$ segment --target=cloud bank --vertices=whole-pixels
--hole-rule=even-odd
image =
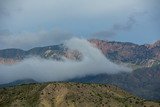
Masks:
[[[65,45],[69,47],[71,49],[76,49],[82,53],[83,55],[83,60],[81,61],[75,61],[67,59],[63,61],[57,61],[49,60],[33,57],[25,60],[21,62],[10,66],[6,65],[0,65],[0,84],[8,83],[9,82],[20,79],[24,79],[28,78],[33,79],[40,82],[55,81],[62,81],[78,77],[83,77],[87,75],[94,75],[102,73],[113,74],[120,72],[129,72],[132,70],[131,69],[124,66],[118,65],[111,62],[101,53],[101,51],[91,45],[87,40],[75,38],[65,41]]]

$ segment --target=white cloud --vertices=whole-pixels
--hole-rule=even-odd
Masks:
[[[71,60],[59,61],[48,60],[37,58],[32,58],[26,59],[22,62],[10,66],[6,65],[0,65],[0,84],[10,82],[19,79],[23,79],[28,78],[33,79],[40,82],[53,81],[60,81],[73,78],[86,76],[87,75],[94,75],[102,73],[115,74],[113,73],[124,72],[129,72],[132,70],[131,69],[124,66],[118,65],[111,62],[96,48],[91,45],[87,40],[75,38],[73,38],[65,42],[66,46],[67,46],[71,49],[76,49],[80,51],[83,55],[84,56],[82,61],[75,61]]]

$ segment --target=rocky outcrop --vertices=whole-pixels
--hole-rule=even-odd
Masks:
[[[100,40],[94,39],[90,39],[92,40],[88,40],[95,46],[101,50],[105,56],[111,60],[116,62],[129,63],[137,65],[146,66],[150,67],[151,66],[160,62],[160,46],[159,41],[152,45],[139,45],[127,42],[112,42]]]
[[[75,50],[73,50],[69,49],[62,45],[53,45],[55,46],[40,47],[34,48],[27,51],[16,49],[10,49],[0,50],[0,64],[13,64],[17,62],[21,61],[26,58],[31,57],[39,57],[47,59],[59,60],[59,61],[64,59],[65,58],[72,60],[80,60],[82,59],[82,55],[79,51]]]

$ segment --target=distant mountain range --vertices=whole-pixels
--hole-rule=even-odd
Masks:
[[[71,50],[66,47],[65,46],[61,44],[61,45],[48,46],[44,47],[38,47],[31,49],[27,51],[26,51],[19,49],[8,49],[0,50],[0,63],[3,64],[12,64],[18,61],[20,61],[24,59],[29,57],[33,56],[37,57],[36,56],[47,59],[50,58],[54,59],[55,60],[62,60],[62,57],[65,57],[73,60],[77,60],[81,58],[81,54],[77,51],[75,50]]]
[[[96,44],[94,45],[101,50],[106,57],[113,61],[120,63],[129,63],[135,65],[149,67],[156,64],[160,64],[160,41],[158,41],[153,44],[139,45],[127,42],[112,42],[100,40],[94,39],[90,40],[89,40],[92,44]]]
[[[134,94],[149,100],[160,100],[160,41],[158,41],[153,44],[151,44],[139,45],[127,42],[123,42],[107,41],[95,39],[92,39],[88,41],[103,52],[103,54],[110,60],[116,63],[121,64],[126,64],[134,69],[135,70],[131,73],[122,73],[111,75],[105,74],[93,75],[95,76],[89,75],[88,76],[81,78],[75,78],[71,80],[67,80],[69,81],[80,82],[85,82],[111,84],[116,85]],[[63,57],[74,60],[81,60],[82,56],[82,54],[76,50],[73,50],[69,49],[62,44],[60,45],[49,46],[43,47],[37,47],[26,51],[19,49],[8,49],[0,50],[0,63],[3,64],[12,64],[20,61],[31,56],[37,56],[43,58],[57,60],[63,60]],[[15,84],[11,84],[12,85],[5,85],[7,86],[11,86]],[[17,82],[14,83],[16,84]]]
[[[156,42],[153,44],[139,45],[127,42],[113,42],[95,39],[90,39],[89,42],[91,43],[101,50],[106,57],[112,61],[119,63],[127,63],[132,65],[150,67],[156,64],[160,64],[160,40]],[[14,63],[14,61],[19,61],[30,56],[39,56],[43,58],[50,58],[58,60],[62,59],[60,58],[62,57],[66,57],[70,59],[74,59],[76,60],[81,58],[81,54],[77,51],[75,50],[71,50],[66,47],[62,44],[60,45],[49,46],[43,47],[39,47],[33,48],[29,50],[25,51],[20,49],[8,49],[0,50],[0,63]]]

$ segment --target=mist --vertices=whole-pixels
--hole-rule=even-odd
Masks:
[[[112,74],[113,74],[121,72],[130,72],[133,70],[125,66],[119,65],[118,65],[108,60],[101,52],[101,51],[96,48],[86,40],[84,39],[74,38],[69,39],[71,40],[66,40],[64,43],[67,47],[71,49],[75,49],[82,53],[83,57],[81,61],[70,60],[65,58],[64,57],[64,61],[57,61],[50,59],[44,59],[37,57],[32,57],[25,59],[21,62],[17,63],[13,65],[0,65],[0,84],[3,84],[22,79],[33,79],[39,82],[58,81],[65,81],[65,80],[74,78],[83,77],[87,75],[95,75],[103,73]]]

